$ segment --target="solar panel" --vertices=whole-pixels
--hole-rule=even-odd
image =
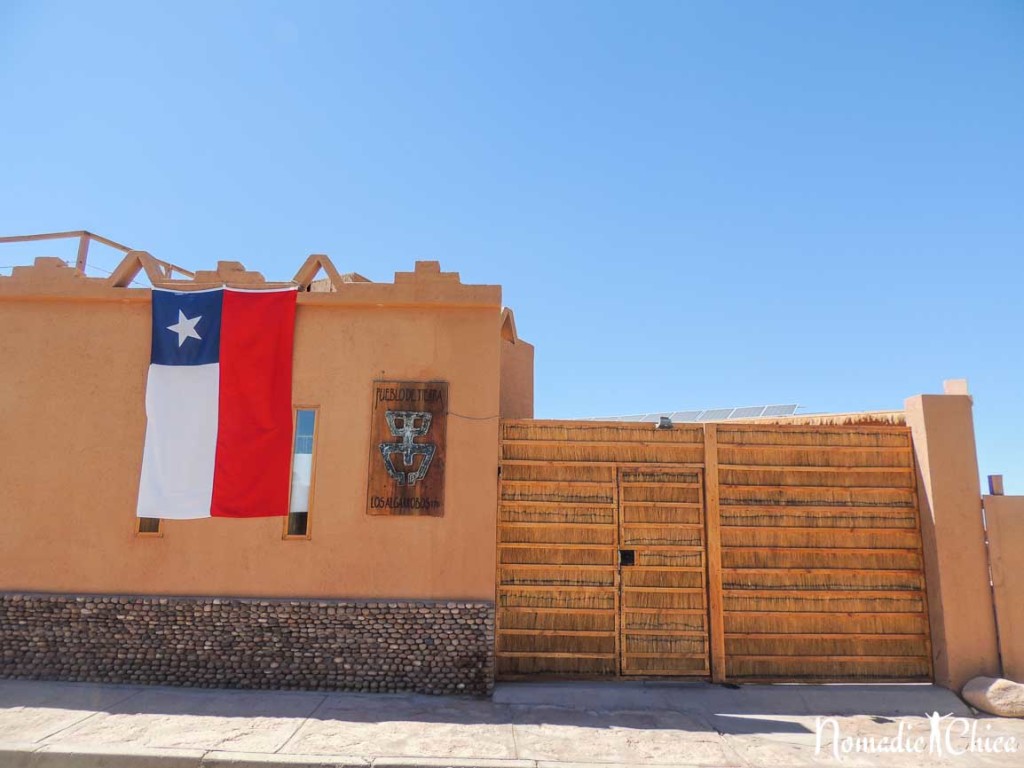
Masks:
[[[691,410],[687,411],[679,411],[668,414],[673,422],[684,423],[697,421],[702,411],[700,410]]]
[[[752,418],[760,417],[768,406],[756,406],[754,407],[748,407],[736,408],[730,416],[731,419]]]
[[[787,416],[794,415],[799,406],[795,404],[791,404],[787,405],[777,405],[767,406],[763,414],[764,417],[779,416]]]
[[[706,410],[699,416],[699,421],[718,421],[727,420],[733,412],[734,408],[725,408],[723,409],[712,409]]]
[[[586,417],[582,420],[658,423],[662,417],[668,417],[675,423],[686,423],[789,416],[794,415],[800,406],[794,404],[781,405],[759,406],[664,412],[598,417]]]

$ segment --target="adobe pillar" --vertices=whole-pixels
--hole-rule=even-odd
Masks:
[[[981,508],[981,495],[973,425],[972,402],[964,380],[946,381],[943,395],[919,395],[905,400],[906,422],[911,429],[918,476],[918,493],[931,631],[935,683],[958,691],[969,680],[978,675],[999,676],[999,666],[994,612]]]
[[[1024,496],[1004,496],[999,488],[999,495],[987,495],[983,498],[989,537],[989,550],[994,589],[994,600],[998,625],[998,636],[1003,670],[1002,676],[1016,682],[1024,682],[1024,568],[1020,567],[1021,555],[1024,551]]]

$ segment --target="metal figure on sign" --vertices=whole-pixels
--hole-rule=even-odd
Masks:
[[[426,476],[437,447],[431,443],[416,443],[414,438],[425,436],[429,431],[432,419],[432,413],[417,411],[389,411],[384,414],[391,434],[401,439],[394,442],[383,442],[378,444],[389,476],[401,485],[414,485]],[[400,454],[402,458],[402,469],[396,467],[394,457]],[[422,456],[419,467],[413,470],[414,459],[417,455]]]

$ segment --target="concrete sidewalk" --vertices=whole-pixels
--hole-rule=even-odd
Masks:
[[[542,768],[586,764],[757,768],[761,766],[1024,766],[1024,747],[1015,753],[843,753],[841,747],[855,738],[897,739],[899,734],[927,737],[930,729],[925,713],[951,714],[977,724],[977,736],[1024,738],[1024,721],[977,717],[952,693],[930,685],[722,686],[681,683],[579,683],[499,685],[493,699],[293,692],[218,691],[106,685],[0,681],[0,768],[241,768],[350,766]],[[816,754],[816,717],[835,716],[820,753]],[[969,744],[957,728],[950,743],[956,750]]]

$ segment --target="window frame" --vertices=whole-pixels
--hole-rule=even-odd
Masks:
[[[288,513],[283,517],[282,539],[286,541],[307,541],[311,539],[313,510],[316,479],[318,436],[320,425],[320,405],[293,404],[293,411],[292,452],[289,474]],[[298,421],[298,415],[300,411],[314,411],[314,428],[312,438],[312,454],[311,462],[309,500],[306,521],[306,530],[304,534],[288,534],[290,515],[292,486],[291,481],[291,470],[294,465],[295,443]]]
[[[133,526],[135,536],[141,538],[164,538],[163,521],[161,518],[146,518],[135,516]],[[156,519],[158,522],[157,531],[145,531],[141,530],[141,521],[144,519]]]

